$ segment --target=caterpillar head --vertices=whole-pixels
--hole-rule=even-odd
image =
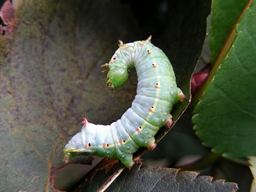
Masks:
[[[127,69],[123,68],[125,67],[116,66],[114,67],[112,67],[109,71],[107,75],[107,80],[106,85],[111,88],[113,89],[116,88],[120,87],[127,79],[128,78],[128,74]]]

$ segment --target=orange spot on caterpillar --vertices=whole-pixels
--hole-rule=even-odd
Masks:
[[[140,126],[136,128],[137,133],[138,132],[141,132],[141,126]]]
[[[110,64],[111,64],[117,59],[117,55],[114,55],[111,59],[109,63]]]
[[[109,144],[103,143],[103,148],[105,148],[109,147]]]
[[[153,68],[157,68],[158,66],[157,65],[153,63],[152,66]]]
[[[85,145],[85,148],[90,148],[91,146],[91,144],[89,143]]]
[[[139,41],[138,44],[142,46],[145,44],[141,41]]]
[[[120,144],[123,145],[125,142],[125,140],[120,140]]]
[[[154,106],[151,106],[149,110],[150,112],[154,112]]]
[[[147,53],[150,54],[153,52],[151,50],[147,50]]]
[[[160,88],[160,87],[159,83],[156,83],[155,86],[155,88]]]
[[[128,48],[129,46],[126,44],[119,46],[119,50],[124,50]]]

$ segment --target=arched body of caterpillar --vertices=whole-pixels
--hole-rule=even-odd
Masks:
[[[171,64],[167,57],[159,48],[154,46],[151,42],[151,35],[147,40],[124,44],[119,40],[119,47],[112,57],[109,63],[102,65],[102,67],[107,67],[107,86],[114,88],[120,87],[126,81],[128,77],[127,69],[135,66],[138,78],[137,93],[131,107],[123,114],[119,120],[108,125],[98,125],[89,123],[85,117],[83,121],[83,126],[80,132],[73,136],[64,149],[64,161],[67,162],[69,158],[81,154],[93,154],[99,156],[113,158],[118,158],[126,167],[130,167],[134,164],[133,159],[133,153],[137,151],[140,147],[146,147],[152,151],[156,146],[154,137],[161,127],[165,125],[170,126],[172,123],[172,117],[170,114],[174,104],[185,97],[181,90],[177,87],[175,75]]]

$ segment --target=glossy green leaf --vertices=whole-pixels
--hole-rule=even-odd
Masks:
[[[255,25],[256,15],[256,4],[254,1],[244,14],[236,27],[237,36],[234,41],[230,50],[218,69],[217,70],[212,81],[205,91],[202,99],[195,108],[194,112],[193,121],[195,125],[194,128],[198,137],[202,140],[204,145],[212,148],[212,151],[223,154],[226,157],[239,157],[254,156],[256,152],[255,144],[256,146],[256,120],[256,104],[255,100],[256,96],[256,88],[255,84],[256,78],[255,62],[256,58],[256,29]]]
[[[230,32],[245,6],[248,1],[249,0],[238,0],[240,1],[234,0],[225,1],[221,0],[214,0],[212,4],[212,12],[210,26],[210,39],[209,43],[211,51],[211,59],[210,59],[212,64],[214,63]]]

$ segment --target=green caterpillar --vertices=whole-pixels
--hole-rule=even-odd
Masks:
[[[119,48],[112,57],[109,63],[101,65],[107,68],[107,86],[113,88],[119,87],[127,80],[128,76],[127,68],[135,66],[138,78],[137,93],[131,107],[124,113],[120,119],[109,125],[97,125],[90,123],[84,117],[82,130],[73,137],[64,148],[64,161],[68,162],[69,158],[81,154],[93,154],[99,156],[113,158],[118,158],[126,167],[130,167],[134,164],[133,159],[133,153],[137,151],[140,147],[146,147],[152,151],[156,146],[154,136],[163,125],[171,126],[172,122],[172,117],[170,114],[174,104],[184,99],[184,95],[181,90],[177,87],[175,75],[171,64],[166,55],[158,48],[151,43],[151,35],[147,40],[124,44],[119,40]]]

